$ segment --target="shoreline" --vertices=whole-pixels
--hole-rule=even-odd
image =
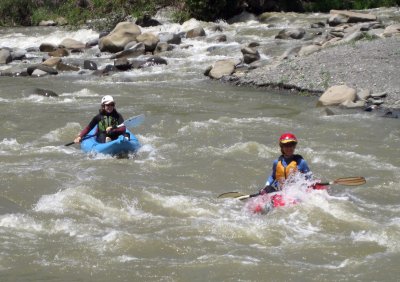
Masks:
[[[297,57],[281,61],[274,65],[269,65],[251,70],[242,75],[230,79],[237,85],[251,85],[257,87],[261,87],[306,93],[319,96],[329,87],[344,84],[358,90],[370,90],[372,94],[387,94],[379,107],[383,110],[400,110],[400,36],[381,39],[363,40],[333,46],[311,54],[307,56]]]

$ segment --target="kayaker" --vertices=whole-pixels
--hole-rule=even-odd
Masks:
[[[115,107],[115,101],[111,95],[105,95],[101,100],[101,106],[98,113],[91,121],[79,134],[74,140],[75,143],[79,143],[83,137],[89,133],[96,125],[98,125],[97,138],[97,142],[102,143],[109,142],[118,138],[121,134],[125,134],[126,130],[125,126],[117,127],[124,122],[122,115],[118,113]]]
[[[306,174],[306,178],[310,179],[312,174],[309,168],[307,163],[301,155],[294,154],[295,149],[298,141],[295,135],[291,133],[285,133],[280,136],[279,140],[279,144],[281,151],[282,155],[278,159],[274,160],[272,169],[272,173],[267,180],[264,188],[260,190],[260,194],[271,193],[280,190],[283,183],[288,178],[291,173],[299,171],[300,172]]]

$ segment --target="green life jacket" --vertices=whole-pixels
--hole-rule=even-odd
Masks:
[[[107,127],[112,127],[114,128],[118,126],[118,120],[116,119],[112,116],[102,115],[102,117],[99,123],[98,124],[98,128],[99,132],[105,132]]]

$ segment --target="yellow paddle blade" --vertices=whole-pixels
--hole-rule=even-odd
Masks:
[[[348,177],[344,178],[339,178],[335,180],[334,181],[335,184],[343,185],[348,186],[355,186],[362,185],[366,183],[366,181],[364,177]]]
[[[228,192],[220,194],[217,198],[235,198],[239,197],[244,196],[244,194],[239,192]]]

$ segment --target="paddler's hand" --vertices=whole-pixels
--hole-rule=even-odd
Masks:
[[[112,127],[107,127],[106,129],[106,133],[108,133],[114,128]]]
[[[275,187],[271,186],[272,185],[268,185],[266,186],[259,191],[259,194],[262,195],[269,193],[271,193],[276,192],[276,191]]]
[[[80,136],[79,136],[74,139],[74,143],[76,143],[76,144],[81,142],[82,137]]]

